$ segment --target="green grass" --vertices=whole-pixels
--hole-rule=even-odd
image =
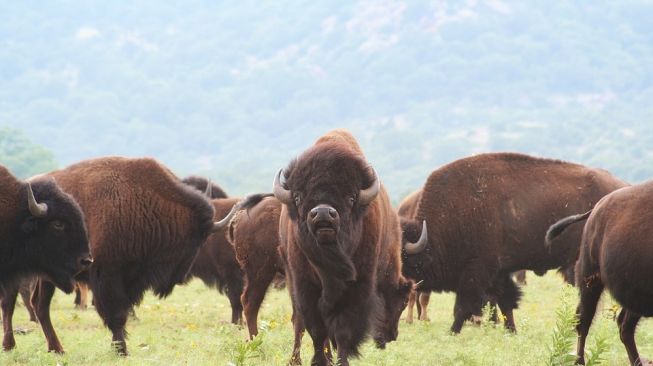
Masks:
[[[261,310],[259,323],[267,328],[254,344],[246,344],[247,329],[229,324],[230,310],[227,299],[214,290],[206,288],[200,281],[194,280],[188,286],[178,287],[168,299],[159,300],[148,293],[143,303],[137,310],[138,319],[128,322],[130,357],[122,358],[114,355],[110,348],[111,335],[103,326],[94,309],[79,311],[73,309],[73,297],[57,292],[53,301],[53,322],[66,351],[65,355],[50,354],[46,350],[45,341],[39,326],[29,322],[24,308],[17,307],[14,319],[15,327],[29,330],[26,335],[16,334],[17,348],[10,352],[0,352],[0,365],[262,365],[284,365],[289,358],[293,339],[289,298],[284,290],[270,290]],[[433,294],[429,308],[430,322],[401,323],[399,340],[389,344],[386,350],[377,350],[369,340],[362,348],[362,357],[352,361],[352,365],[545,365],[549,362],[554,344],[553,337],[557,319],[556,311],[564,307],[562,300],[571,293],[569,307],[575,308],[577,296],[575,290],[565,290],[562,280],[552,272],[543,278],[529,273],[521,307],[515,312],[518,334],[507,333],[503,327],[485,323],[480,326],[466,325],[458,336],[450,335],[448,329],[452,323],[453,294]],[[628,361],[625,351],[620,341],[611,309],[614,303],[609,297],[604,297],[588,340],[588,350],[595,346],[597,336],[604,341],[601,354],[603,365],[625,365]],[[637,334],[638,345],[643,356],[653,355],[653,326],[645,319],[640,325]],[[311,338],[306,334],[302,350],[302,359],[307,366],[312,354]],[[576,349],[574,334],[572,351]]]

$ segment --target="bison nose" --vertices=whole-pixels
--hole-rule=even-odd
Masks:
[[[314,222],[322,222],[320,221],[332,222],[338,218],[338,214],[336,210],[332,207],[327,205],[318,205],[310,211],[309,215],[311,220]]]
[[[80,261],[80,265],[84,267],[86,267],[90,266],[93,262],[94,261],[92,257],[88,256],[87,257],[81,258]]]

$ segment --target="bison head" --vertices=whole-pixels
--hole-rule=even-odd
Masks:
[[[363,230],[362,220],[369,205],[379,193],[380,183],[374,171],[360,155],[338,144],[324,143],[312,147],[291,163],[287,169],[279,171],[275,177],[273,189],[275,197],[287,206],[290,219],[297,224],[300,241],[304,251],[311,260],[321,262],[325,265],[336,265],[329,271],[344,279],[354,279],[353,267],[349,258],[356,249],[361,239]]]
[[[377,333],[374,338],[377,347],[382,349],[385,348],[385,344],[396,340],[398,336],[398,328],[400,317],[407,305],[410,293],[415,286],[412,280],[408,280],[401,276],[397,287],[392,287],[380,290],[386,300],[385,305],[384,318]]]
[[[45,277],[66,293],[72,292],[74,288],[74,275],[87,268],[92,262],[89,252],[89,248],[87,232],[82,211],[74,199],[69,195],[63,192],[53,180],[39,179],[30,183],[25,184],[23,192],[25,205],[21,216],[20,229],[28,259],[30,268]]]
[[[417,220],[401,218],[400,222],[402,231],[402,271],[404,276],[419,281],[425,281],[427,289],[431,281],[428,274],[431,268],[431,255],[429,245],[427,226],[426,221],[422,221],[421,223]]]

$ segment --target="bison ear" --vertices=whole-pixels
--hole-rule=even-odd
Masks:
[[[27,218],[26,218],[24,222],[22,223],[20,228],[23,233],[30,234],[34,232],[38,229],[38,221],[35,217],[31,216]]]

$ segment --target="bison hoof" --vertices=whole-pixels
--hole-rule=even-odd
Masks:
[[[3,342],[3,350],[6,351],[10,351],[15,348],[15,341],[11,340],[13,341],[7,341]]]
[[[302,365],[302,362],[300,357],[298,356],[292,356],[288,363],[289,366],[295,366]]]
[[[57,354],[63,354],[65,353],[62,347],[49,347],[48,352],[53,352]]]
[[[375,342],[376,348],[381,349],[385,349],[386,347],[386,342],[382,340],[375,340]]]
[[[112,347],[116,353],[120,356],[127,356],[129,355],[127,350],[126,343],[125,341],[113,341],[112,343]]]

